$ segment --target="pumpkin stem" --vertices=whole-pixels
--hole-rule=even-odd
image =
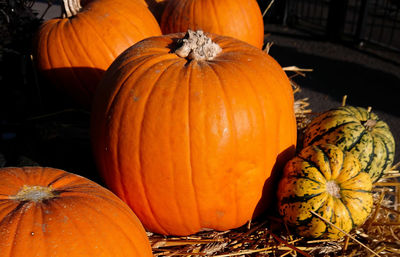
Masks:
[[[63,7],[62,5],[63,11],[63,17],[67,17],[67,18],[71,17],[75,15],[80,11],[82,7],[80,1],[81,0],[63,0]]]
[[[334,197],[339,198],[341,198],[340,192],[340,188],[336,182],[331,180],[332,181],[327,181],[326,185],[326,189],[328,193]]]
[[[222,49],[219,45],[215,43],[200,30],[196,31],[188,30],[184,38],[180,40],[181,46],[174,52],[180,57],[187,58],[197,60],[211,60],[220,53]]]
[[[41,201],[50,199],[56,197],[57,195],[53,190],[51,186],[50,187],[36,186],[32,186],[24,185],[16,195],[12,196],[10,196],[10,200],[11,199],[19,201],[26,201],[41,202]]]

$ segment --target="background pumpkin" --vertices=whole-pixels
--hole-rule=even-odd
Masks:
[[[357,226],[363,224],[372,210],[373,200],[371,191],[372,187],[372,182],[368,174],[362,171],[359,161],[350,153],[344,152],[334,145],[326,144],[320,145],[312,145],[305,148],[294,158],[287,163],[285,167],[283,177],[279,183],[278,194],[278,205],[280,214],[287,223],[295,227],[299,234],[304,237],[337,239],[345,235],[338,230],[327,224],[321,219],[312,214],[310,211],[314,211],[346,232]]]
[[[94,154],[99,168],[108,186],[119,196],[131,206],[147,229],[164,234],[186,235],[192,234],[206,228],[225,230],[244,225],[257,212],[265,207],[257,204],[267,204],[274,193],[268,192],[273,187],[271,175],[274,165],[278,166],[293,156],[296,140],[296,124],[293,107],[293,92],[286,74],[274,59],[262,51],[241,41],[229,37],[207,34],[222,50],[215,56],[199,61],[197,54],[213,52],[217,46],[213,44],[194,50],[185,47],[191,43],[208,42],[201,32],[188,32],[191,36],[180,44],[185,34],[173,34],[146,39],[136,44],[119,56],[106,73],[96,94],[92,114],[91,132]],[[265,200],[260,202],[264,188]],[[201,39],[191,42],[192,37]]]
[[[109,191],[97,184],[87,179],[58,169],[38,167],[26,167],[22,168],[0,168],[0,250],[1,256],[7,256],[74,257],[113,256],[118,257],[135,256],[148,257],[153,256],[148,238],[140,222],[127,205]]]
[[[103,73],[120,53],[138,41],[147,37],[161,35],[161,31],[157,22],[154,17],[144,4],[143,0],[90,0],[77,14],[68,18],[48,20],[42,24],[37,35],[34,50],[35,62],[37,67],[52,83],[66,92],[85,107],[89,107],[96,87]]]
[[[239,39],[262,49],[264,38],[264,26],[262,14],[256,0],[168,0],[162,15],[160,26],[164,34],[180,32],[185,32],[189,29],[194,30],[202,30],[206,32],[229,36]]]
[[[304,146],[314,144],[327,143],[334,144],[344,150],[349,151],[358,158],[363,169],[370,174],[373,182],[377,181],[386,169],[390,168],[394,160],[395,142],[388,125],[375,114],[362,107],[344,106],[325,112],[314,119],[308,126],[305,131],[304,140]]]

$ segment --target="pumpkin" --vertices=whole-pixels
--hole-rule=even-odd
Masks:
[[[339,147],[329,144],[307,146],[299,154],[288,162],[285,167],[283,176],[279,183],[278,192],[277,190],[279,212],[287,224],[294,226],[300,235],[309,238],[323,238],[338,239],[344,236],[343,233],[312,213],[312,210],[347,233],[353,228],[364,223],[371,211],[373,203],[371,179],[367,173],[362,171],[359,160],[350,153],[342,151]]]
[[[201,30],[212,33],[233,37],[246,42],[262,49],[264,38],[264,26],[262,14],[256,0],[168,0],[162,15],[160,24],[161,29],[164,34],[180,32],[185,32],[189,29],[194,30]]]
[[[313,144],[328,143],[336,145],[345,151],[349,151],[358,158],[363,169],[369,173],[374,183],[378,180],[386,169],[390,168],[394,159],[395,144],[393,136],[388,125],[384,121],[380,120],[376,114],[362,107],[347,106],[343,106],[338,108],[327,111],[315,118],[308,126],[305,131],[304,138],[304,146]]]
[[[274,59],[259,49],[233,38],[189,30],[186,35],[181,33],[149,38],[137,43],[119,56],[106,72],[95,95],[91,118],[91,133],[94,155],[99,169],[108,187],[131,207],[148,230],[162,234],[189,235],[204,229],[226,230],[243,225],[255,215],[265,208],[260,200],[262,196],[269,200],[274,193],[263,193],[263,187],[268,192],[273,168],[293,157],[296,140],[296,124],[293,103],[293,91],[285,73]]]
[[[84,6],[80,11],[73,9],[74,6],[69,7],[67,1],[65,5],[70,17],[45,21],[38,30],[34,46],[34,55],[37,68],[53,84],[65,92],[84,107],[89,107],[95,90],[104,72],[120,53],[135,43],[147,37],[161,35],[160,27],[154,17],[144,4],[144,0],[94,0],[86,1]]]
[[[112,256],[119,257],[134,256],[153,257],[150,244],[145,231],[139,220],[124,202],[108,190],[89,180],[80,176],[57,169],[42,167],[27,167],[17,168],[12,167],[0,169],[0,250],[1,256],[79,257],[91,256],[108,257]]]

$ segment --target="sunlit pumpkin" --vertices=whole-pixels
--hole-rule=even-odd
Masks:
[[[164,34],[180,32],[185,32],[189,29],[194,30],[202,30],[206,32],[229,36],[239,39],[262,49],[264,38],[264,27],[263,18],[260,9],[256,0],[168,0],[162,15],[160,26]]]
[[[343,151],[335,145],[323,144],[319,145],[312,145],[305,148],[295,157],[285,165],[283,177],[279,183],[278,194],[278,207],[284,221],[293,226],[300,235],[309,238],[323,238],[338,239],[344,236],[342,232],[326,222],[326,220],[348,233],[354,228],[364,223],[371,211],[373,206],[372,187],[372,182],[368,174],[362,170],[358,159],[348,152]],[[310,212],[312,211],[321,216],[324,220]]]
[[[18,257],[32,256],[49,257],[123,257],[132,256],[149,257],[153,256],[148,238],[144,229],[140,222],[128,206],[110,191],[87,179],[58,169],[38,167],[25,167],[21,168],[0,168],[0,255]]]
[[[34,46],[34,55],[36,66],[51,82],[85,107],[91,106],[91,100],[100,79],[104,72],[119,54],[135,43],[147,37],[161,35],[161,31],[157,22],[142,0],[93,0],[88,2],[79,10],[75,10],[71,7],[70,17],[49,20],[44,22],[38,32]]]
[[[189,235],[204,229],[226,230],[243,225],[266,206],[268,201],[274,198],[274,193],[269,192],[273,186],[271,176],[272,170],[293,156],[296,140],[296,124],[293,103],[293,92],[286,74],[275,60],[261,50],[241,41],[228,37],[189,31],[186,35],[182,33],[149,38],[139,42],[119,56],[106,73],[95,96],[92,112],[91,132],[94,153],[98,167],[107,185],[133,209],[147,229],[161,234]],[[265,201],[260,201],[262,195]]]

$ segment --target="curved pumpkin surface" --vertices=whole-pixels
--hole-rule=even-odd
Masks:
[[[256,0],[168,0],[162,15],[160,25],[161,29],[164,34],[181,32],[185,32],[189,29],[194,30],[202,30],[206,32],[218,34],[226,36],[230,36],[246,42],[261,49],[264,41],[264,26],[262,14]]]
[[[35,61],[38,69],[55,85],[67,93],[85,107],[89,107],[95,90],[104,72],[119,54],[135,43],[147,37],[161,35],[160,27],[154,17],[141,0],[94,0],[88,2],[78,14],[69,18],[49,20],[43,23],[38,32],[35,44]]]
[[[143,226],[127,205],[112,193],[99,185],[87,179],[58,169],[37,167],[26,167],[22,168],[0,168],[0,250],[1,256],[79,257],[108,256],[122,257],[131,256],[153,256],[149,242]]]
[[[368,174],[362,171],[359,161],[352,154],[344,152],[334,145],[326,144],[312,145],[305,148],[294,158],[286,164],[283,177],[279,183],[278,194],[278,201],[279,211],[285,221],[289,224],[295,226],[299,234],[302,236],[314,238],[326,238],[337,239],[343,237],[344,234],[318,217],[310,213],[313,211],[343,230],[348,233],[351,229],[364,223],[372,209],[373,201],[371,189],[372,189],[372,182]]]
[[[223,49],[213,60],[189,60],[174,53],[178,41],[184,34],[174,34],[143,40],[126,51],[114,62],[106,73],[95,97],[91,127],[93,147],[98,166],[108,186],[131,206],[146,228],[154,232],[166,234],[187,235],[206,229],[226,230],[243,225],[251,218],[262,195],[263,185],[270,176],[279,154],[281,162],[293,156],[296,139],[296,126],[293,104],[293,92],[285,73],[275,60],[257,48],[232,38],[209,34],[212,40]]]
[[[374,182],[378,180],[386,169],[391,168],[394,159],[395,143],[393,136],[388,125],[375,114],[362,107],[344,106],[326,112],[317,117],[310,123],[305,132],[304,141],[304,145],[327,143],[334,144],[343,150],[349,151],[358,158],[364,171],[368,172]]]

